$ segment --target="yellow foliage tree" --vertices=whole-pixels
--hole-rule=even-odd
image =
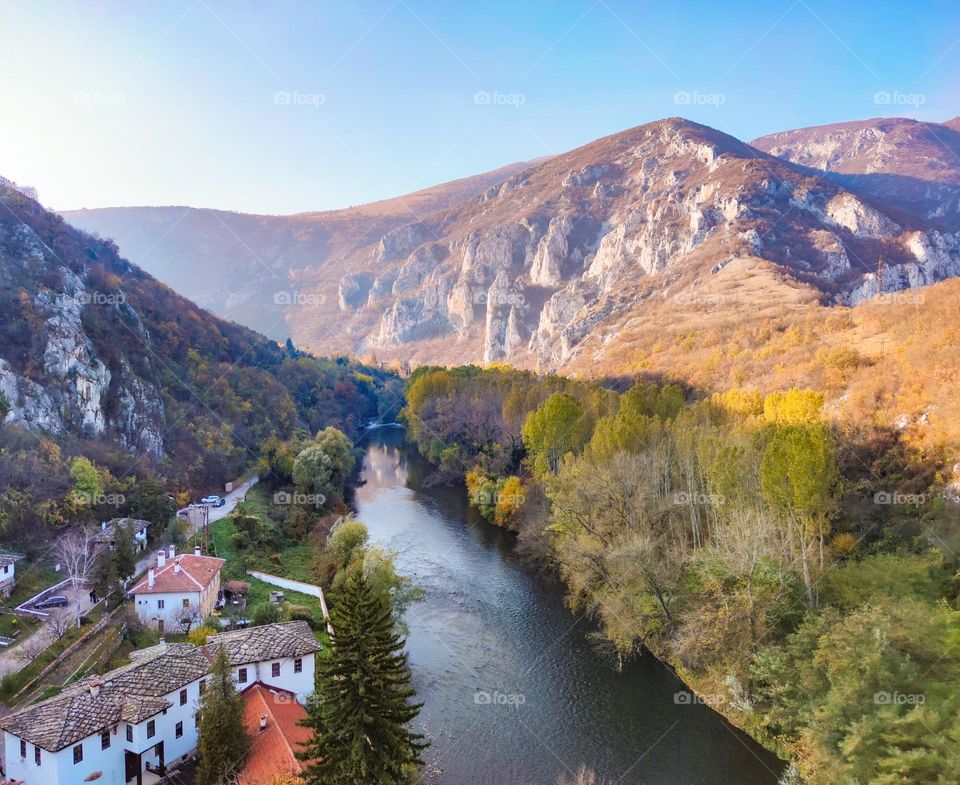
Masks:
[[[822,410],[824,398],[822,393],[815,390],[792,388],[784,392],[778,391],[768,394],[765,398],[763,404],[763,414],[766,421],[780,426],[789,425],[803,425],[819,422],[822,417]]]

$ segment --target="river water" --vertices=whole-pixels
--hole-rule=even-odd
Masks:
[[[480,520],[468,506],[462,488],[422,488],[429,467],[403,444],[403,430],[383,430],[371,433],[356,502],[358,516],[369,528],[372,540],[398,552],[397,568],[425,590],[425,599],[407,610],[408,648],[415,687],[424,707],[416,723],[432,742],[426,754],[428,785],[550,785],[585,764],[613,783],[625,785],[775,785],[782,763],[707,707],[695,701],[672,672],[648,654],[631,662],[620,673],[590,643],[591,623],[570,613],[563,603],[562,586],[533,573],[514,552],[514,536]]]

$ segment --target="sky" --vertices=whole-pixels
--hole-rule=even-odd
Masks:
[[[597,0],[486,2],[427,0],[355,0],[332,2],[169,0],[162,2],[0,0],[0,175],[37,189],[42,203],[55,209],[139,205],[184,205],[276,214],[339,208],[394,196],[510,163],[568,150],[603,136],[663,117],[681,115],[747,140],[779,130],[884,115],[943,121],[960,113],[960,3],[935,1],[775,0],[708,2]]]

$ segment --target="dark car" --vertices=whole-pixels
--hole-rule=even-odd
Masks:
[[[38,610],[42,610],[54,608],[59,608],[66,607],[69,603],[68,598],[64,595],[54,595],[35,604],[34,608]]]

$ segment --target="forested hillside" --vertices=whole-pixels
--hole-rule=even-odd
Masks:
[[[246,328],[215,318],[119,256],[115,245],[75,230],[5,180],[0,186],[0,423],[0,537],[24,547],[49,540],[51,528],[79,520],[104,519],[125,513],[162,515],[168,495],[216,491],[250,466],[269,437],[287,439],[299,428],[314,432],[331,425],[355,437],[364,420],[391,406],[383,390],[393,377],[380,370],[355,365],[344,359],[321,360],[279,344]],[[145,492],[139,480],[151,481],[150,503],[136,501]]]
[[[415,442],[446,476],[465,478],[472,503],[489,519],[517,531],[525,548],[563,576],[571,609],[596,619],[601,647],[617,661],[648,652],[674,665],[704,700],[789,759],[809,784],[951,783],[960,780],[960,756],[956,751],[960,697],[957,510],[936,461],[915,451],[894,433],[871,428],[841,431],[824,418],[822,393],[798,388],[768,394],[737,388],[713,395],[669,385],[624,381],[608,386],[499,368],[420,369],[409,378],[406,416]]]

